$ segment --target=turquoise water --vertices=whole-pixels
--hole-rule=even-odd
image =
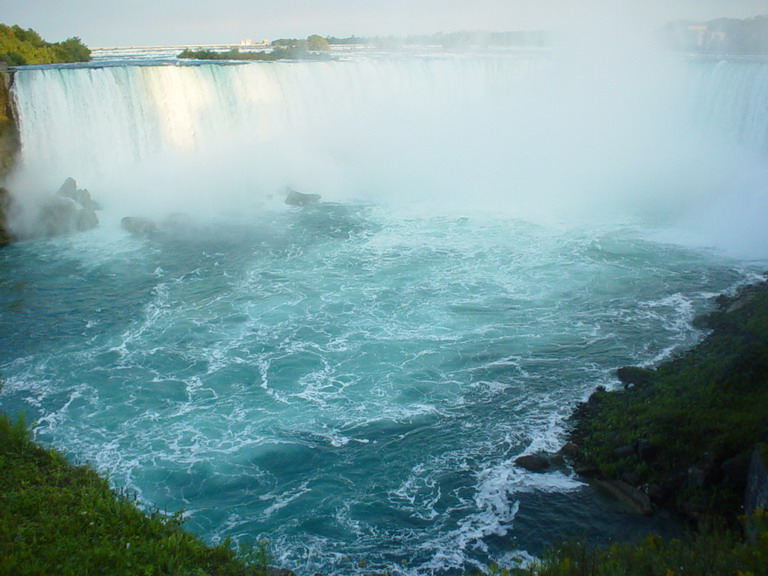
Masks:
[[[765,89],[768,69],[764,62],[681,62],[677,57],[537,52],[346,56],[334,62],[182,66],[175,62],[81,67],[36,67],[16,72],[13,95],[23,143],[20,167],[7,184],[19,202],[13,229],[31,238],[0,250],[0,409],[27,412],[38,439],[98,468],[149,508],[184,512],[188,527],[209,541],[269,539],[279,564],[303,574],[399,573],[446,574],[538,553],[552,540],[586,532],[599,541],[630,538],[667,525],[627,514],[564,471],[537,476],[513,465],[519,454],[560,448],[571,409],[598,385],[615,386],[615,368],[628,364],[653,365],[704,337],[690,323],[720,292],[758,277],[768,247]],[[54,191],[71,175],[103,206],[96,231],[52,239],[33,239],[40,195]],[[159,232],[137,239],[119,228],[123,216],[152,217]],[[320,205],[294,209],[281,202],[286,185],[323,196]]]
[[[113,484],[136,491],[141,502],[168,511],[184,509],[188,527],[210,541],[270,539],[281,564],[304,573],[359,572],[358,559],[368,568],[440,573],[492,560],[508,561],[515,551],[539,552],[549,538],[587,530],[604,539],[628,537],[655,526],[602,503],[568,473],[536,475],[514,467],[513,459],[522,453],[559,447],[568,413],[598,384],[614,385],[614,368],[629,363],[651,363],[701,338],[689,321],[708,306],[714,294],[748,278],[751,270],[721,256],[648,240],[631,226],[600,229],[550,226],[505,218],[408,216],[373,205],[327,203],[304,209],[284,208],[247,221],[236,218],[166,230],[147,240],[104,229],[71,237],[23,242],[0,252],[3,410],[25,409],[36,421],[36,437],[109,474]]]

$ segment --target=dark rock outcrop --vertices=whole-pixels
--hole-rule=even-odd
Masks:
[[[515,459],[515,463],[523,469],[533,472],[544,472],[548,471],[553,467],[549,457],[544,454],[526,454]]]
[[[13,81],[12,74],[8,67],[4,62],[0,62],[0,178],[10,173],[15,163],[17,155],[20,149],[18,131],[13,115],[10,96],[10,89]]]
[[[318,203],[322,197],[318,194],[305,194],[289,188],[285,200],[286,204],[294,206],[304,206]]]
[[[74,201],[84,209],[92,211],[100,210],[101,206],[91,198],[90,192],[86,189],[78,189],[76,182],[72,177],[67,178],[58,191],[58,195],[68,198]]]
[[[125,230],[137,236],[149,236],[153,234],[157,231],[157,227],[154,221],[148,218],[128,216],[123,218],[121,221],[121,227]]]
[[[99,223],[95,210],[101,208],[91,199],[90,192],[86,189],[78,189],[76,182],[73,178],[67,178],[56,194],[43,202],[39,210],[37,222],[33,229],[42,236],[54,236],[87,230],[97,227]]]

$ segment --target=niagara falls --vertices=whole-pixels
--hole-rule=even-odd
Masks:
[[[515,463],[522,455],[557,452],[565,442],[570,414],[598,387],[618,389],[617,366],[653,367],[696,345],[708,332],[692,320],[710,309],[716,296],[763,278],[768,255],[768,61],[763,57],[722,58],[586,42],[561,47],[446,49],[424,46],[396,50],[355,48],[333,51],[328,59],[251,62],[182,60],[166,53],[102,50],[88,63],[16,66],[10,96],[19,137],[19,159],[3,184],[14,195],[7,226],[17,240],[0,249],[0,405],[5,413],[25,412],[36,440],[94,468],[148,509],[183,513],[184,527],[209,543],[270,541],[277,565],[304,574],[454,574],[533,559],[551,542],[581,532],[602,543],[681,528],[671,521],[630,513],[565,466],[540,474]],[[41,228],[49,199],[68,180],[91,196],[99,224],[82,231],[52,235]]]

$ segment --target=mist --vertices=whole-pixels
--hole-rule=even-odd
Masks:
[[[714,100],[716,86],[703,84],[701,65],[662,52],[646,42],[611,42],[610,34],[576,35],[550,52],[393,55],[378,58],[354,57],[345,61],[235,66],[175,66],[19,71],[15,91],[23,144],[22,165],[9,185],[22,202],[33,204],[38,192],[55,190],[67,176],[75,177],[104,207],[103,224],[108,225],[129,214],[158,219],[179,211],[203,219],[286,208],[281,203],[286,187],[321,195],[324,201],[376,203],[415,213],[492,214],[544,222],[638,224],[675,239],[749,256],[765,255],[768,239],[758,218],[766,204],[765,142],[742,142],[727,130],[728,103]],[[32,206],[16,224],[22,232],[34,221]]]

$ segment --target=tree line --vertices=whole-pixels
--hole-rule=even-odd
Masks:
[[[12,66],[59,63],[84,62],[91,61],[91,50],[77,37],[73,37],[61,42],[51,43],[46,41],[33,29],[24,29],[17,25],[10,26],[0,23],[0,60]]]

